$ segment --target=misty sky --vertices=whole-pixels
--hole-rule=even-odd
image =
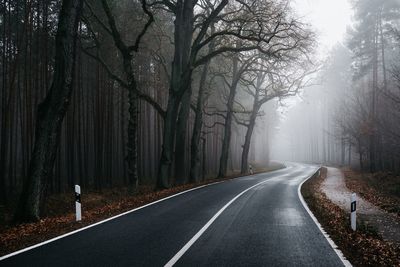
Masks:
[[[326,55],[329,49],[335,44],[342,41],[347,27],[351,22],[352,13],[350,3],[346,0],[294,0],[295,7],[304,20],[310,23],[316,31],[319,44],[320,44],[319,53]]]
[[[347,27],[351,24],[352,16],[352,11],[351,6],[348,0],[293,0],[294,6],[298,14],[303,21],[311,24],[314,31],[316,32],[318,45],[317,53],[318,57],[318,61],[322,62],[328,55],[333,46],[339,42],[342,43],[344,40]],[[289,109],[286,108],[293,106],[301,100],[297,94],[297,96],[283,100],[284,106],[279,108],[279,112],[283,114]]]
[[[310,23],[316,34],[318,44],[317,55],[317,61],[321,62],[324,61],[335,44],[344,42],[347,27],[351,24],[352,16],[352,11],[351,6],[348,0],[293,0],[293,4],[301,19],[305,22]],[[289,153],[292,149],[287,135],[289,130],[285,128],[285,122],[290,116],[290,110],[296,107],[298,103],[304,101],[302,94],[286,99],[282,102],[284,105],[279,107],[278,111],[280,115],[280,121],[274,130],[277,130],[273,136],[272,142],[276,145],[272,147],[272,157],[275,159],[287,160]],[[303,90],[307,92],[307,88]]]

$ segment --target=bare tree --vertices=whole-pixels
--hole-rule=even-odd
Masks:
[[[180,156],[174,160],[182,161],[182,147],[185,143],[182,132],[186,131],[187,120],[190,107],[191,85],[191,79],[194,68],[204,64],[210,59],[223,53],[258,50],[268,55],[278,55],[288,49],[287,43],[277,41],[287,38],[295,39],[298,34],[292,34],[299,29],[299,25],[286,17],[288,6],[285,1],[280,1],[276,4],[266,0],[245,2],[235,0],[228,5],[228,1],[223,0],[211,6],[212,11],[209,15],[203,14],[195,14],[195,8],[197,1],[177,1],[176,3],[166,0],[161,2],[175,14],[174,45],[175,43],[174,59],[172,65],[170,89],[163,134],[163,146],[158,175],[158,187],[169,187],[169,178],[172,174],[171,165],[174,159],[174,154]],[[216,46],[213,52],[206,54],[200,54],[201,50],[213,40]],[[218,26],[214,34],[207,36],[211,24],[218,22]],[[243,42],[239,48],[235,44],[239,39]],[[174,140],[177,140],[174,151]],[[176,123],[179,119],[178,128]]]
[[[38,219],[40,215],[40,207],[43,193],[47,182],[53,170],[56,153],[58,147],[61,127],[62,122],[70,102],[75,65],[75,58],[77,34],[78,25],[82,8],[83,0],[63,0],[62,7],[59,16],[58,28],[56,38],[56,45],[55,68],[53,81],[49,91],[45,99],[40,105],[38,109],[34,148],[30,162],[28,174],[25,180],[17,211],[15,218],[16,221],[34,221]]]
[[[244,91],[248,94],[252,96],[253,101],[251,110],[247,112],[242,112],[242,114],[250,113],[249,118],[244,120],[235,117],[237,123],[247,128],[242,152],[241,167],[241,174],[247,174],[249,166],[248,162],[251,140],[256,123],[257,118],[260,114],[261,109],[264,104],[273,99],[277,98],[281,100],[284,98],[296,95],[300,89],[309,86],[312,79],[310,75],[316,72],[317,68],[316,69],[306,54],[302,54],[303,49],[309,52],[308,49],[311,49],[312,38],[309,43],[310,47],[293,47],[290,57],[296,58],[296,60],[288,60],[280,59],[276,61],[266,60],[261,57],[255,66],[255,69],[245,75],[246,82],[247,86],[244,87]]]
[[[93,54],[85,50],[88,55],[99,61],[108,72],[111,78],[117,82],[124,88],[128,90],[129,108],[128,135],[126,160],[128,168],[129,182],[137,188],[139,182],[137,162],[138,160],[138,152],[137,143],[138,135],[137,131],[138,127],[138,99],[142,98],[150,104],[164,117],[164,111],[160,105],[150,96],[139,90],[135,76],[133,59],[134,53],[138,52],[141,41],[154,20],[153,14],[149,11],[145,0],[140,1],[143,12],[149,17],[147,21],[140,32],[138,33],[133,45],[127,45],[123,39],[116,23],[115,18],[109,5],[107,0],[102,0],[102,7],[109,25],[105,25],[87,1],[86,5],[93,21],[103,27],[103,30],[111,36],[117,49],[122,56],[122,65],[126,80],[118,76],[102,58],[100,55]],[[92,27],[89,19],[85,19],[86,23],[97,48],[99,49],[101,45]]]

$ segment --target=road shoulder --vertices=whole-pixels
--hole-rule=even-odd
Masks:
[[[56,216],[44,218],[37,222],[13,226],[0,230],[0,260],[5,257],[33,248],[53,241],[78,232],[116,218],[145,207],[196,189],[241,177],[238,173],[223,179],[212,179],[199,183],[189,184],[173,187],[169,189],[138,194],[127,194],[106,203],[102,203],[87,209],[85,204],[83,207],[83,220],[79,222],[75,222],[75,217],[73,213],[64,213]],[[261,173],[272,172],[281,169],[284,165],[277,165],[272,168],[256,171],[256,173]],[[86,199],[87,195],[84,194],[82,200],[86,205]]]
[[[400,246],[400,229],[399,218],[395,214],[391,214],[383,210],[365,199],[358,193],[357,200],[357,214],[365,226],[375,230],[384,241],[390,242]],[[321,186],[321,190],[329,199],[331,201],[345,211],[350,213],[350,204],[352,191],[349,190],[346,185],[346,179],[342,172],[338,169],[329,167],[327,169],[327,176]]]
[[[358,266],[370,265],[379,266],[396,266],[400,265],[400,247],[388,242],[384,241],[374,229],[367,227],[364,221],[359,220],[358,231],[354,232],[350,229],[349,220],[349,213],[341,208],[340,203],[336,204],[330,200],[321,188],[327,176],[327,169],[323,168],[320,176],[315,176],[304,183],[301,189],[301,192],[307,204],[319,222],[328,234],[337,245],[344,255],[353,265]]]

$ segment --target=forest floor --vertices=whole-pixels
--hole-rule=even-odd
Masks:
[[[373,199],[385,201],[385,203],[392,203],[390,196],[381,192],[381,197],[378,197],[379,192],[370,186],[366,179],[359,179],[360,176],[350,170],[345,177],[339,169],[333,168],[328,168],[327,177],[322,185],[322,190],[330,200],[347,212],[350,213],[351,197],[351,192],[357,192],[357,216],[362,219],[365,224],[369,227],[376,230],[381,237],[386,241],[395,243],[400,247],[400,216],[396,213],[391,213],[382,209],[374,203],[372,203],[363,196],[370,195],[369,199]],[[347,185],[349,184],[353,185],[350,187]],[[395,209],[390,210],[395,212]]]
[[[397,215],[400,222],[400,176],[389,172],[378,172],[373,174],[369,173],[362,173],[354,171],[348,168],[342,169],[343,174],[344,172],[346,187],[348,188],[370,202],[387,212]]]
[[[127,187],[121,188],[108,189],[101,192],[88,192],[82,195],[82,221],[78,222],[75,221],[75,214],[72,212],[75,208],[73,192],[49,196],[46,202],[45,215],[39,222],[16,225],[11,225],[11,212],[3,214],[4,219],[0,224],[0,256],[13,252],[67,233],[100,221],[133,209],[189,189],[204,185],[228,180],[241,177],[239,171],[231,172],[229,176],[223,179],[210,179],[199,183],[182,185],[159,191],[154,191],[154,187],[150,186],[141,186],[134,194]],[[272,171],[285,167],[279,163],[273,163],[267,167],[254,164],[255,169],[254,173],[259,173]]]
[[[315,176],[304,184],[301,190],[302,194],[308,205],[324,229],[330,236],[349,261],[355,266],[400,266],[400,243],[394,241],[390,242],[387,238],[383,238],[382,233],[376,226],[371,223],[371,218],[377,210],[386,213],[367,201],[363,200],[359,201],[357,208],[357,212],[364,211],[362,215],[357,217],[357,231],[352,231],[350,227],[350,223],[349,219],[350,215],[348,210],[350,199],[350,191],[346,188],[343,177],[339,171],[337,172],[324,168],[320,176]]]

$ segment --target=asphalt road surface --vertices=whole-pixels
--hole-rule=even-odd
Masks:
[[[342,262],[304,208],[298,196],[298,186],[318,169],[315,165],[289,164],[287,168],[264,174],[248,176],[208,186],[185,193],[117,218],[0,261],[0,266],[173,266],[343,266]]]

